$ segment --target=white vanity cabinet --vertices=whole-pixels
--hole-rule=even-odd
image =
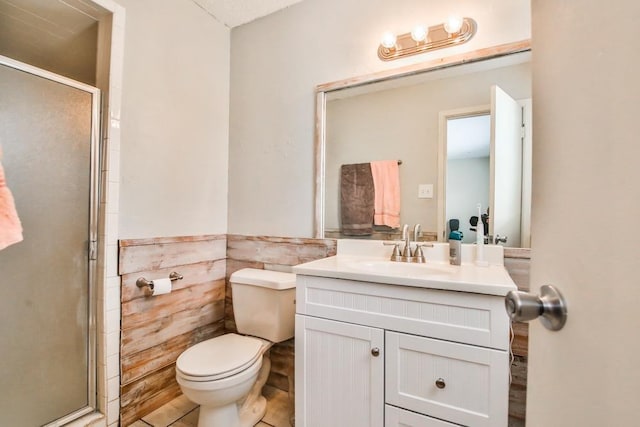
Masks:
[[[297,279],[295,360],[296,400],[296,427],[371,427],[394,426],[438,427],[451,426],[506,427],[508,415],[509,357],[509,320],[505,310],[503,296],[388,284],[357,280],[306,275],[299,270]]]
[[[299,381],[297,373],[296,399],[304,399],[304,411],[299,417],[296,413],[296,425],[311,427],[342,426],[357,427],[382,427],[384,420],[384,360],[382,352],[384,345],[384,333],[382,329],[306,316],[296,315],[296,337],[305,337],[296,341],[296,371],[304,372],[304,378]]]

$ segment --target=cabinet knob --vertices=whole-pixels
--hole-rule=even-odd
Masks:
[[[374,357],[378,357],[380,354],[380,349],[376,347],[372,349],[371,348],[371,353]]]
[[[440,389],[444,389],[446,386],[445,380],[442,378],[438,378],[435,382],[436,387]]]

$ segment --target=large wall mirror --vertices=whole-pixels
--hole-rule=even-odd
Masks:
[[[511,247],[530,247],[531,163],[531,90],[530,43],[524,41],[482,50],[375,75],[358,77],[319,86],[317,92],[316,175],[316,236],[323,238],[354,238],[345,234],[341,223],[342,211],[350,202],[341,196],[342,166],[385,160],[399,163],[400,224],[421,225],[423,239],[446,241],[452,224],[457,223],[466,243],[476,240],[474,217],[484,219],[491,239],[507,237],[501,244]],[[382,240],[399,238],[399,228],[374,225],[371,232],[356,237]]]

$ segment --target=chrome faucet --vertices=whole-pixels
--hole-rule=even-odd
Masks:
[[[405,262],[410,262],[412,256],[410,244],[410,239],[408,230],[409,226],[408,224],[404,224],[403,226],[402,233],[402,240],[403,240],[405,244],[404,248],[402,252],[402,261]]]
[[[417,224],[414,226],[413,235],[414,242],[416,247],[414,251],[411,250],[411,241],[409,231],[409,224],[403,224],[402,231],[401,240],[393,242],[383,242],[384,245],[392,245],[394,246],[390,261],[395,261],[415,263],[425,263],[426,259],[422,250],[422,247],[433,247],[433,243],[421,243],[418,241],[421,231],[421,225]],[[400,252],[399,247],[402,242],[404,242],[404,248]]]
[[[413,231],[414,239],[415,244],[416,242],[416,247],[412,258],[412,262],[421,263],[425,263],[426,259],[423,253],[422,248],[423,244],[419,244],[419,238],[421,230],[421,224],[416,224]]]

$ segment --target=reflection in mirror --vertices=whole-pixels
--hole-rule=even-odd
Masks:
[[[481,114],[449,118],[446,119],[446,199],[445,213],[447,232],[458,230],[462,231],[463,236],[462,243],[474,243],[476,238],[475,232],[466,229],[475,228],[478,220],[476,206],[479,202],[484,207],[489,207],[490,177],[490,114],[479,112]],[[476,219],[472,225],[472,217]]]
[[[490,127],[501,121],[490,115],[492,102],[492,87],[498,86],[522,105],[530,105],[531,89],[530,50],[521,50],[500,56],[403,76],[388,76],[371,83],[357,85],[319,93],[327,96],[318,98],[324,102],[318,110],[325,113],[317,121],[325,126],[319,129],[318,178],[317,207],[318,236],[330,238],[352,238],[341,233],[340,172],[342,166],[388,160],[402,160],[399,168],[400,224],[422,224],[422,240],[447,240],[447,221],[457,216],[466,241],[475,241],[475,234],[469,221],[474,214],[466,210],[456,214],[456,206],[463,200],[474,208],[480,202],[485,213],[489,207],[489,235],[507,234],[492,228],[492,207],[497,199],[495,181],[502,176],[494,169],[501,162],[490,141],[493,135]],[[443,146],[455,130],[447,130],[450,122],[452,126],[464,116],[484,121],[484,135],[485,153],[482,179],[469,175],[474,168],[478,169],[480,161],[448,164],[447,152],[454,147]],[[362,238],[383,239],[399,239],[398,228],[374,226],[372,233]],[[530,159],[526,146],[518,162],[523,176],[530,172]],[[471,151],[470,145],[478,132],[474,130],[461,138],[462,151]],[[518,184],[520,205],[530,206],[530,190],[521,191],[522,185]],[[527,239],[509,238],[504,245],[527,247]],[[482,190],[476,187],[479,181],[486,183]],[[518,213],[518,227],[522,224],[522,214]],[[454,176],[455,170],[462,170],[464,174]],[[523,236],[528,236],[528,230],[522,229]]]

